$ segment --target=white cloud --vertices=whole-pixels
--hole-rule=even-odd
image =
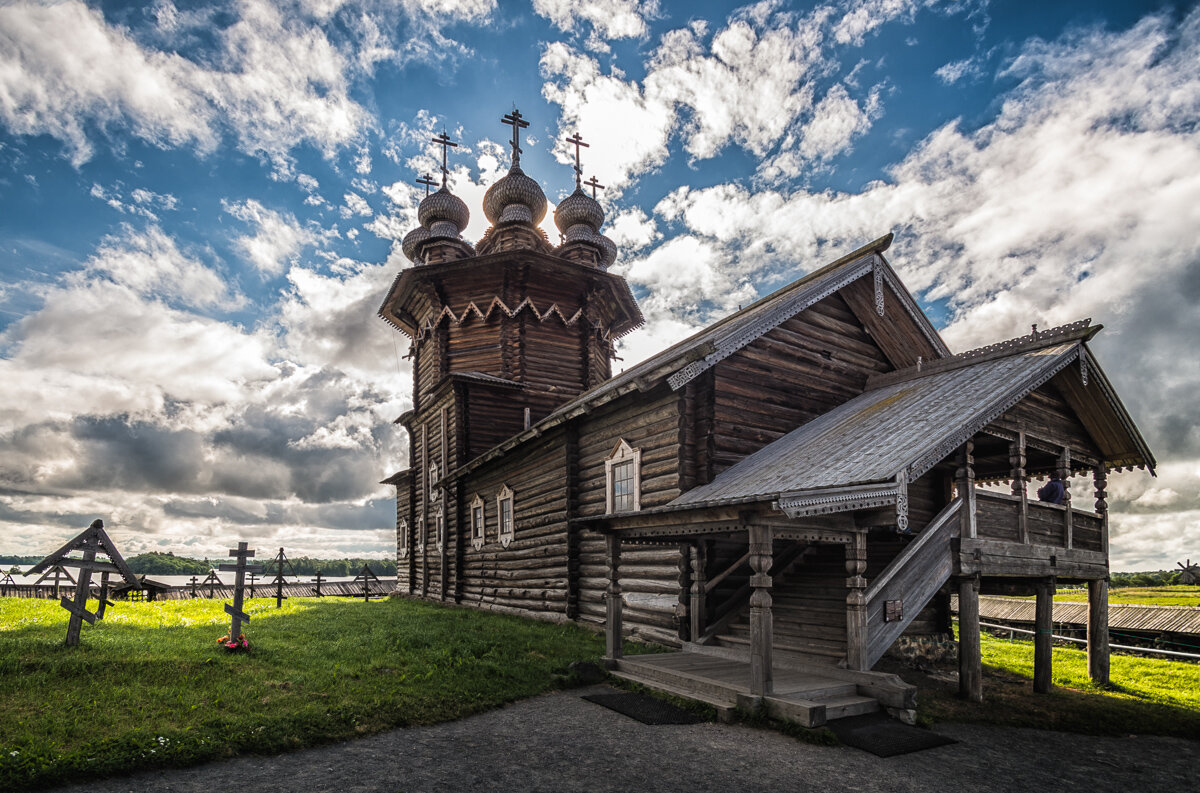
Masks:
[[[351,191],[343,195],[345,205],[342,212],[343,217],[347,218],[354,215],[365,216],[371,216],[373,211],[368,203],[363,197],[356,193]]]
[[[133,189],[127,198],[122,195],[123,186],[119,182],[110,189],[94,182],[88,194],[103,201],[114,209],[124,214],[134,214],[156,222],[159,218],[156,210],[173,211],[179,202],[176,197],[170,194],[161,194],[142,188]]]
[[[944,84],[951,85],[965,78],[976,77],[981,73],[980,65],[973,57],[948,63],[934,71],[936,75]]]
[[[319,243],[323,235],[301,225],[291,213],[280,212],[266,208],[258,200],[248,199],[242,202],[222,202],[225,211],[236,218],[253,226],[254,234],[237,238],[235,242],[249,261],[265,275],[277,275],[307,246]]]
[[[546,18],[561,31],[574,32],[582,27],[589,27],[593,35],[588,48],[605,49],[602,40],[646,37],[648,30],[646,21],[657,16],[659,11],[659,0],[591,0],[585,3],[574,0],[533,0],[533,11]]]

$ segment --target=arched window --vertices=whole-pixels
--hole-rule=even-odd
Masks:
[[[485,502],[477,493],[470,505],[470,516],[472,545],[477,550],[481,549],[486,541],[485,530]]]
[[[514,525],[515,521],[514,492],[505,484],[497,496],[497,510],[499,530],[499,540],[503,548],[507,548],[515,535]]]
[[[641,450],[632,448],[626,441],[621,439],[605,462],[606,478],[606,512],[611,513],[620,513],[640,510],[640,472]]]

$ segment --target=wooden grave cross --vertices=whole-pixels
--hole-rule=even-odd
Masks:
[[[250,617],[243,610],[243,603],[246,572],[262,572],[262,565],[255,564],[251,565],[247,563],[248,559],[255,556],[255,550],[249,550],[247,542],[239,542],[237,549],[229,549],[229,556],[237,559],[236,564],[223,563],[219,565],[219,571],[235,571],[234,600],[232,606],[226,603],[224,607],[225,612],[231,616],[231,626],[229,634],[229,641],[235,641],[241,633],[241,622],[250,622]]]
[[[198,597],[197,588],[197,576],[192,575],[190,580],[191,592],[191,597],[194,599]]]
[[[0,579],[0,596],[8,596],[8,588],[10,585],[15,587],[16,583],[12,577],[10,572],[5,572],[3,579]]]
[[[322,579],[321,572],[318,570],[316,574],[315,581],[315,593],[317,597],[323,597],[321,590]]]
[[[55,576],[55,588],[58,595],[62,573],[71,578],[65,567],[75,567],[81,571],[76,583],[74,599],[60,597],[60,605],[71,614],[66,640],[68,646],[78,645],[83,620],[93,625],[97,619],[102,619],[105,607],[112,604],[107,599],[107,573],[118,572],[129,584],[136,584],[137,579],[103,528],[103,520],[96,519],[87,529],[29,570],[30,574],[44,572],[38,584],[53,572]],[[100,605],[96,613],[88,612],[86,607],[91,587],[91,577],[94,571],[105,574],[100,595]],[[81,551],[82,559],[69,556],[72,551]],[[109,561],[97,560],[98,553],[109,557]]]
[[[369,601],[371,593],[370,588],[370,582],[380,583],[378,578],[369,567],[368,563],[364,563],[364,565],[358,576],[354,580],[355,583],[362,582],[363,586],[363,593],[364,601]]]
[[[46,570],[40,578],[35,582],[35,586],[39,585],[48,578],[53,576],[54,592],[54,598],[60,598],[60,592],[61,581],[64,577],[73,585],[77,584],[76,579],[61,565],[54,565]]]
[[[109,587],[109,577],[110,573],[104,570],[101,575],[101,583],[98,595],[98,607],[95,616],[96,620],[103,620],[107,606],[116,606],[113,602],[108,599]]]
[[[288,599],[288,596],[283,594],[283,588],[286,583],[283,570],[285,565],[291,570],[291,574],[295,577],[297,576],[295,570],[286,558],[283,547],[281,547],[274,561],[276,572],[276,576],[270,583],[276,585],[276,590],[277,608],[281,608],[283,599]]]
[[[201,584],[209,586],[209,599],[215,598],[215,592],[214,587],[218,585],[224,586],[223,585],[215,570],[211,570],[205,580]]]

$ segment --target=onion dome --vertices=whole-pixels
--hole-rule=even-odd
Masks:
[[[409,260],[414,262],[418,261],[420,245],[430,239],[432,236],[429,230],[422,226],[419,226],[406,234],[402,241],[401,247],[404,254]]]
[[[430,237],[441,237],[458,238],[462,230],[469,221],[469,210],[463,201],[454,195],[443,185],[438,191],[427,196],[421,201],[418,211],[418,219],[422,226],[429,230]]]
[[[606,236],[600,234],[596,234],[591,241],[603,250],[600,266],[602,269],[606,269],[614,263],[617,255],[618,249],[616,243]]]
[[[554,212],[555,223],[559,230],[571,241],[573,227],[582,226],[593,233],[597,233],[604,220],[604,213],[598,202],[577,187],[575,192],[559,203]],[[586,235],[578,237],[586,240]]]
[[[508,174],[489,187],[484,196],[484,214],[493,225],[521,222],[537,225],[544,219],[547,209],[547,201],[541,188],[535,180],[525,175],[518,165],[513,165]]]

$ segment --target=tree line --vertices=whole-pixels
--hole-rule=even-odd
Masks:
[[[371,570],[378,576],[393,576],[397,573],[395,559],[346,558],[342,559],[315,559],[307,557],[288,559],[289,567],[285,566],[285,575],[294,573],[299,576],[312,576],[319,572],[324,576],[333,577],[355,576],[361,571],[364,564],[369,564]],[[150,552],[131,557],[126,560],[133,572],[139,575],[205,575],[224,559],[214,561],[177,556],[170,552]],[[20,573],[42,560],[43,556],[0,555],[0,570]],[[266,556],[260,554],[254,561],[263,564],[267,570],[272,570],[271,561],[275,556],[268,551]]]

